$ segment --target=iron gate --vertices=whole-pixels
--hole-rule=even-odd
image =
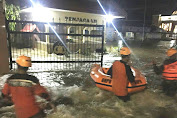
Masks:
[[[28,21],[16,21],[8,20],[6,23],[8,35],[9,50],[10,60],[10,65],[11,69],[16,68],[14,63],[17,57],[21,55],[25,55],[31,57],[33,65],[32,69],[44,69],[51,70],[56,69],[54,70],[61,69],[79,69],[86,64],[88,66],[94,63],[98,63],[102,64],[103,56],[104,32],[104,25],[79,24],[63,23],[51,23]],[[15,24],[15,28],[11,27]]]

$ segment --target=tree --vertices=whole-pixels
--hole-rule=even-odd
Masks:
[[[6,19],[9,20],[20,20],[20,13],[19,15],[20,11],[20,7],[18,6],[16,6],[12,4],[8,5],[10,4],[6,4],[5,15]],[[10,22],[9,25],[9,30],[14,31],[16,26],[16,23],[14,22]]]

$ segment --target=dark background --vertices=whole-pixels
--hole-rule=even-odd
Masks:
[[[156,15],[160,14],[165,15],[171,15],[173,11],[177,10],[177,0],[100,0],[103,4],[103,2],[106,3],[104,6],[107,11],[109,10],[116,11],[121,14],[121,10],[117,9],[114,9],[118,6],[119,6],[124,9],[127,13],[127,18],[123,20],[117,21],[120,23],[124,22],[126,25],[133,26],[140,26],[144,25],[146,26],[150,26],[152,22],[152,15]],[[73,10],[78,11],[83,11],[83,12],[87,11],[95,13],[101,13],[102,10],[101,9],[97,2],[97,0],[33,0],[33,1],[41,3],[43,6],[56,8],[61,9]],[[25,8],[31,6],[30,0],[5,0],[9,3],[11,3],[22,6],[21,7],[21,8]]]
[[[120,5],[127,13],[127,22],[129,22],[133,23],[138,24],[138,22],[144,22],[144,18],[147,25],[150,25],[152,20],[152,15],[159,15],[157,14],[166,15],[171,15],[173,11],[177,10],[177,0],[115,0],[117,4],[121,4]]]

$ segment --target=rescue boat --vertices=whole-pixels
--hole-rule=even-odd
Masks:
[[[91,70],[90,75],[91,77],[94,81],[95,82],[97,87],[105,90],[113,92],[112,89],[112,79],[110,75],[106,74],[109,69],[110,68],[103,68],[99,65],[98,64],[94,64]],[[132,84],[129,82],[127,87],[128,89],[128,93],[133,93],[141,91],[145,89],[147,84],[147,81],[144,75],[142,75],[142,73],[138,70],[132,67],[131,68],[133,73],[135,77],[135,83],[137,84]]]

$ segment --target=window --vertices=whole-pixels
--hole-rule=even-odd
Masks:
[[[89,33],[92,35],[101,35],[102,34],[102,30],[93,30]]]
[[[165,30],[166,31],[171,31],[172,25],[172,23],[161,23],[163,24],[159,27]]]

